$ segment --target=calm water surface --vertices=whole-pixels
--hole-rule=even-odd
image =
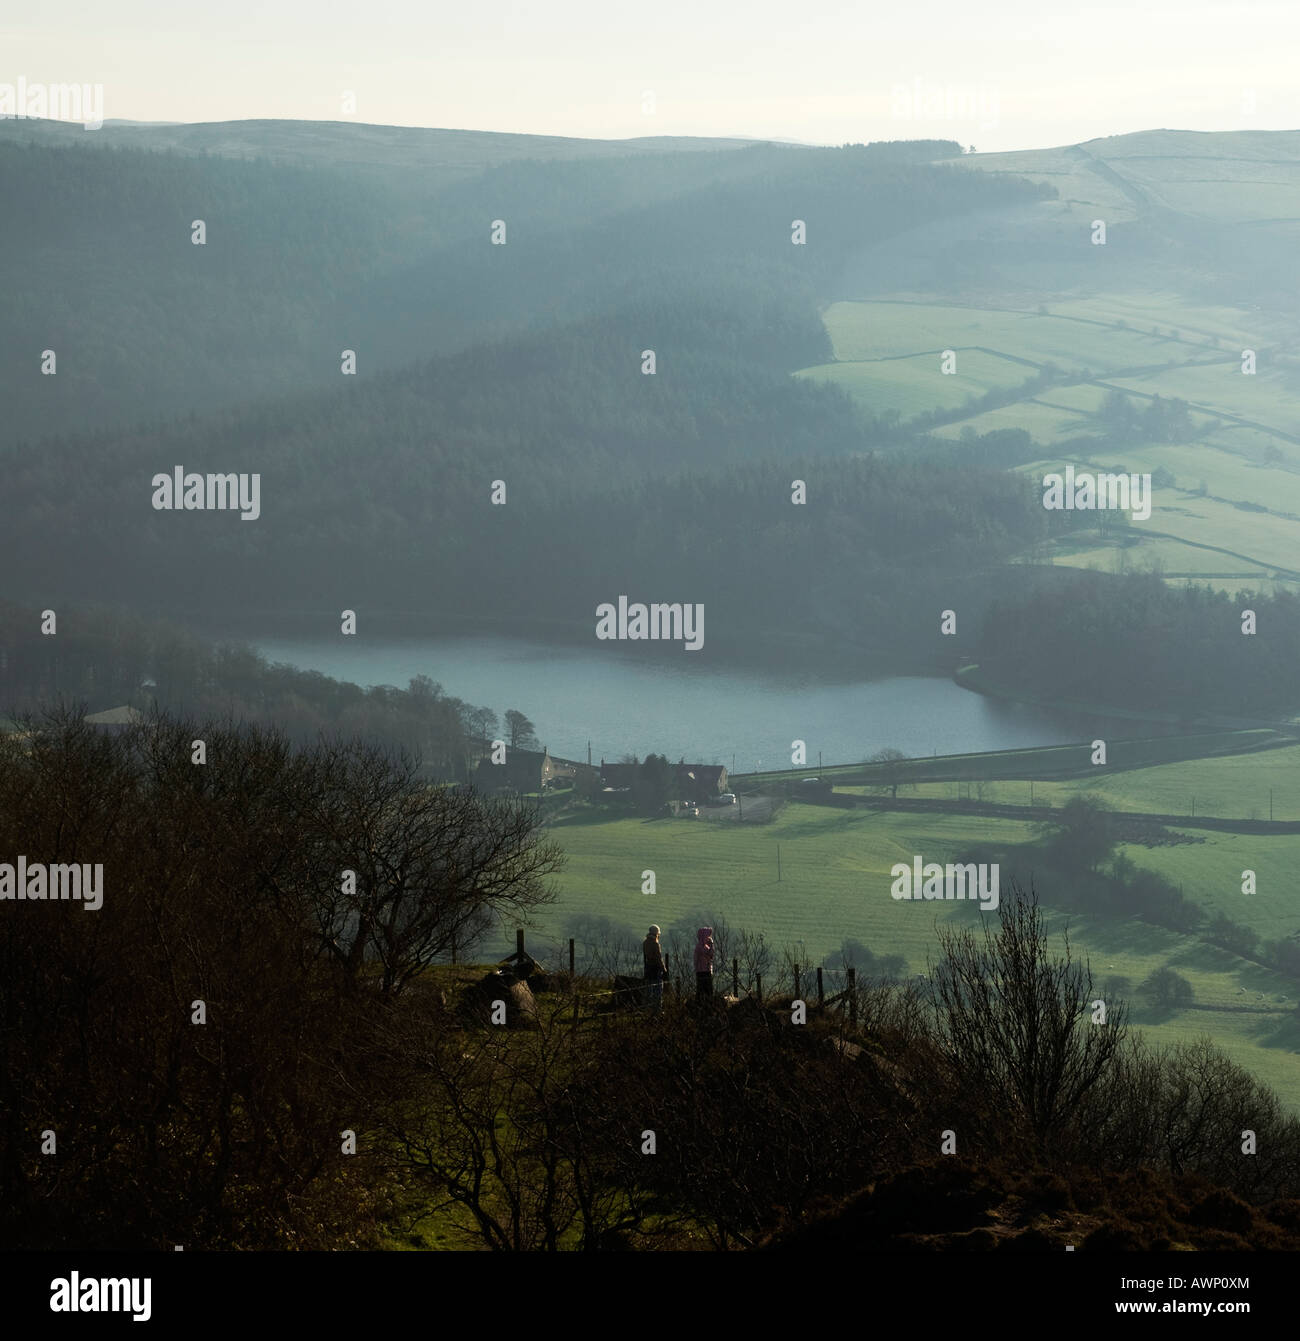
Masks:
[[[496,710],[519,709],[535,723],[539,739],[556,756],[585,759],[589,741],[594,761],[650,752],[725,764],[742,771],[791,767],[791,741],[805,740],[810,764],[854,763],[889,745],[910,756],[994,750],[1063,743],[1092,737],[1087,720],[988,700],[943,677],[897,676],[847,684],[807,675],[718,668],[682,660],[643,661],[627,656],[493,636],[367,639],[252,638],[247,639],[267,658],[367,686],[384,683],[404,688],[412,677],[423,674],[440,683],[447,694]],[[1122,734],[1141,734],[1132,722]]]

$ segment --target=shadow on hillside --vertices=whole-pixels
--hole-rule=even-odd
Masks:
[[[623,813],[616,811],[593,809],[585,809],[564,814],[548,821],[548,828],[557,829],[596,826],[619,820],[633,820],[643,818],[634,812]]]
[[[791,810],[787,809],[771,826],[774,833],[778,832],[782,840],[801,838],[822,838],[829,834],[847,831],[859,825],[881,825],[888,822],[889,812],[859,810],[832,810],[827,807],[819,808],[820,818],[811,821],[791,819]]]
[[[1169,965],[1177,969],[1188,968],[1208,972],[1230,972],[1235,969],[1250,968],[1262,972],[1256,965],[1226,950],[1202,941],[1194,941],[1187,944],[1170,958]]]
[[[1108,917],[1103,913],[1090,913],[1074,909],[1056,910],[1049,906],[1047,911],[1058,911],[1071,919],[1072,939],[1075,932],[1087,940],[1087,951],[1092,959],[1094,972],[1107,972],[1106,964],[1098,962],[1103,954],[1138,953],[1144,955],[1164,955],[1176,950],[1186,940],[1183,934],[1128,916],[1118,919]]]
[[[1298,1054],[1296,1063],[1300,1066],[1300,1012],[1293,1010],[1292,1014],[1279,1021],[1274,1017],[1261,1020],[1261,1027],[1253,1040],[1257,1046]]]

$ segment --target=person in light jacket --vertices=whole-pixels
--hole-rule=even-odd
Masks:
[[[652,924],[643,943],[643,962],[647,1004],[656,1011],[662,1010],[662,999],[663,981],[666,975],[665,964],[660,939],[660,927]]]
[[[697,1000],[713,997],[713,975],[714,953],[713,931],[712,927],[704,927],[697,930],[697,940],[694,952],[694,964],[697,986]]]

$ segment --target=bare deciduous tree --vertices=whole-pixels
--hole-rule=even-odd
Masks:
[[[985,1113],[999,1112],[1020,1129],[1045,1159],[1070,1126],[1071,1115],[1113,1066],[1126,1031],[1126,1008],[1120,1001],[1109,1005],[1105,1024],[1092,1023],[1093,982],[1090,967],[1072,960],[1067,934],[1061,957],[1053,957],[1036,895],[1014,885],[1003,891],[996,931],[986,923],[981,937],[968,929],[940,928],[942,959],[933,971],[932,1017],[936,1036],[961,1093],[978,1098]]]

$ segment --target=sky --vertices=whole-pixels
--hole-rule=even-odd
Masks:
[[[332,120],[617,139],[646,135],[736,136],[827,144],[901,138],[952,138],[983,151],[1035,148],[1162,126],[1198,130],[1276,129],[1300,127],[1300,85],[1293,76],[1300,50],[1300,5],[1294,0],[1196,0],[1060,5],[1050,0],[743,0],[533,0],[471,0],[453,5],[434,0],[231,0],[191,7],[171,0],[66,0],[54,7],[0,0],[0,84],[101,84],[106,119],[191,122],[253,118]]]

